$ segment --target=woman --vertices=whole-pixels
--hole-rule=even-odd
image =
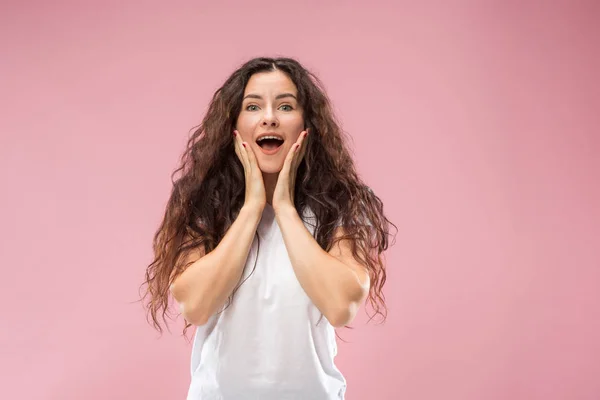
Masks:
[[[187,399],[344,399],[346,381],[333,362],[336,352],[335,327],[343,327],[352,321],[361,303],[367,298],[375,313],[385,318],[385,306],[382,290],[386,277],[382,254],[387,249],[389,221],[385,218],[381,201],[358,177],[327,98],[318,79],[292,58],[257,58],[247,62],[231,75],[213,97],[206,116],[189,141],[162,223],[154,239],[155,259],[146,272],[148,308],[155,327],[162,332],[158,318],[161,313],[164,322],[171,295],[188,324],[197,326],[192,353],[192,379]]]

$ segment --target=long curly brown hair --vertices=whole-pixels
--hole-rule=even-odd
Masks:
[[[353,256],[368,268],[371,284],[367,300],[372,309],[371,319],[379,315],[385,320],[387,313],[383,288],[386,278],[384,252],[388,247],[389,226],[393,224],[384,216],[382,201],[360,180],[348,150],[342,129],[337,121],[321,81],[297,61],[290,58],[261,58],[250,60],[237,69],[214,94],[202,123],[191,134],[179,166],[172,174],[173,187],[162,222],[155,235],[153,243],[154,260],[147,268],[142,286],[147,286],[141,301],[146,300],[147,317],[156,329],[162,333],[159,316],[166,323],[171,297],[169,289],[175,277],[187,267],[184,260],[192,249],[202,246],[206,254],[215,249],[237,216],[244,202],[245,192],[245,177],[243,167],[235,152],[232,132],[241,109],[244,90],[251,76],[256,73],[279,70],[287,74],[297,87],[299,103],[304,111],[305,127],[311,129],[311,140],[307,144],[306,153],[297,171],[294,193],[294,204],[300,215],[306,206],[310,207],[316,218],[314,238],[325,251],[329,251],[336,242],[343,239],[351,239]],[[343,224],[345,235],[334,241],[334,227]],[[186,321],[184,333],[191,325]],[[233,300],[235,289],[228,303]]]

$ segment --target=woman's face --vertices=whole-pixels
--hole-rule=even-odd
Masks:
[[[303,112],[297,100],[297,87],[285,73],[278,71],[274,71],[257,73],[251,76],[244,91],[242,107],[236,123],[236,128],[244,141],[248,143],[256,156],[259,167],[263,173],[279,173],[282,169],[285,158],[304,128]],[[264,135],[279,137],[283,142],[274,140],[256,141]]]

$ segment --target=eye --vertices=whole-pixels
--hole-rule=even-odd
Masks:
[[[258,106],[253,104],[251,104],[246,106],[246,111],[256,111],[258,108]]]
[[[279,107],[282,108],[287,107],[287,109],[282,110],[285,111],[291,111],[293,110],[292,106],[288,105],[283,105]]]

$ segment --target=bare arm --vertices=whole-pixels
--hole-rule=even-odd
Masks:
[[[195,325],[202,325],[223,306],[240,280],[254,236],[262,215],[262,208],[258,206],[244,205],[239,214],[221,241],[214,250],[205,255],[203,251],[193,252],[188,261],[195,261],[176,278],[170,289],[173,296],[179,305],[182,313],[186,320]]]
[[[297,278],[307,295],[333,326],[338,327],[348,324],[354,319],[359,306],[364,300],[368,294],[370,283],[369,276],[366,268],[355,260],[352,254],[350,240],[342,240],[335,245],[329,253],[323,250],[304,225],[297,212],[293,207],[284,207],[276,213],[277,222],[281,229],[285,245]],[[336,231],[336,237],[343,235],[343,228],[338,227]]]

